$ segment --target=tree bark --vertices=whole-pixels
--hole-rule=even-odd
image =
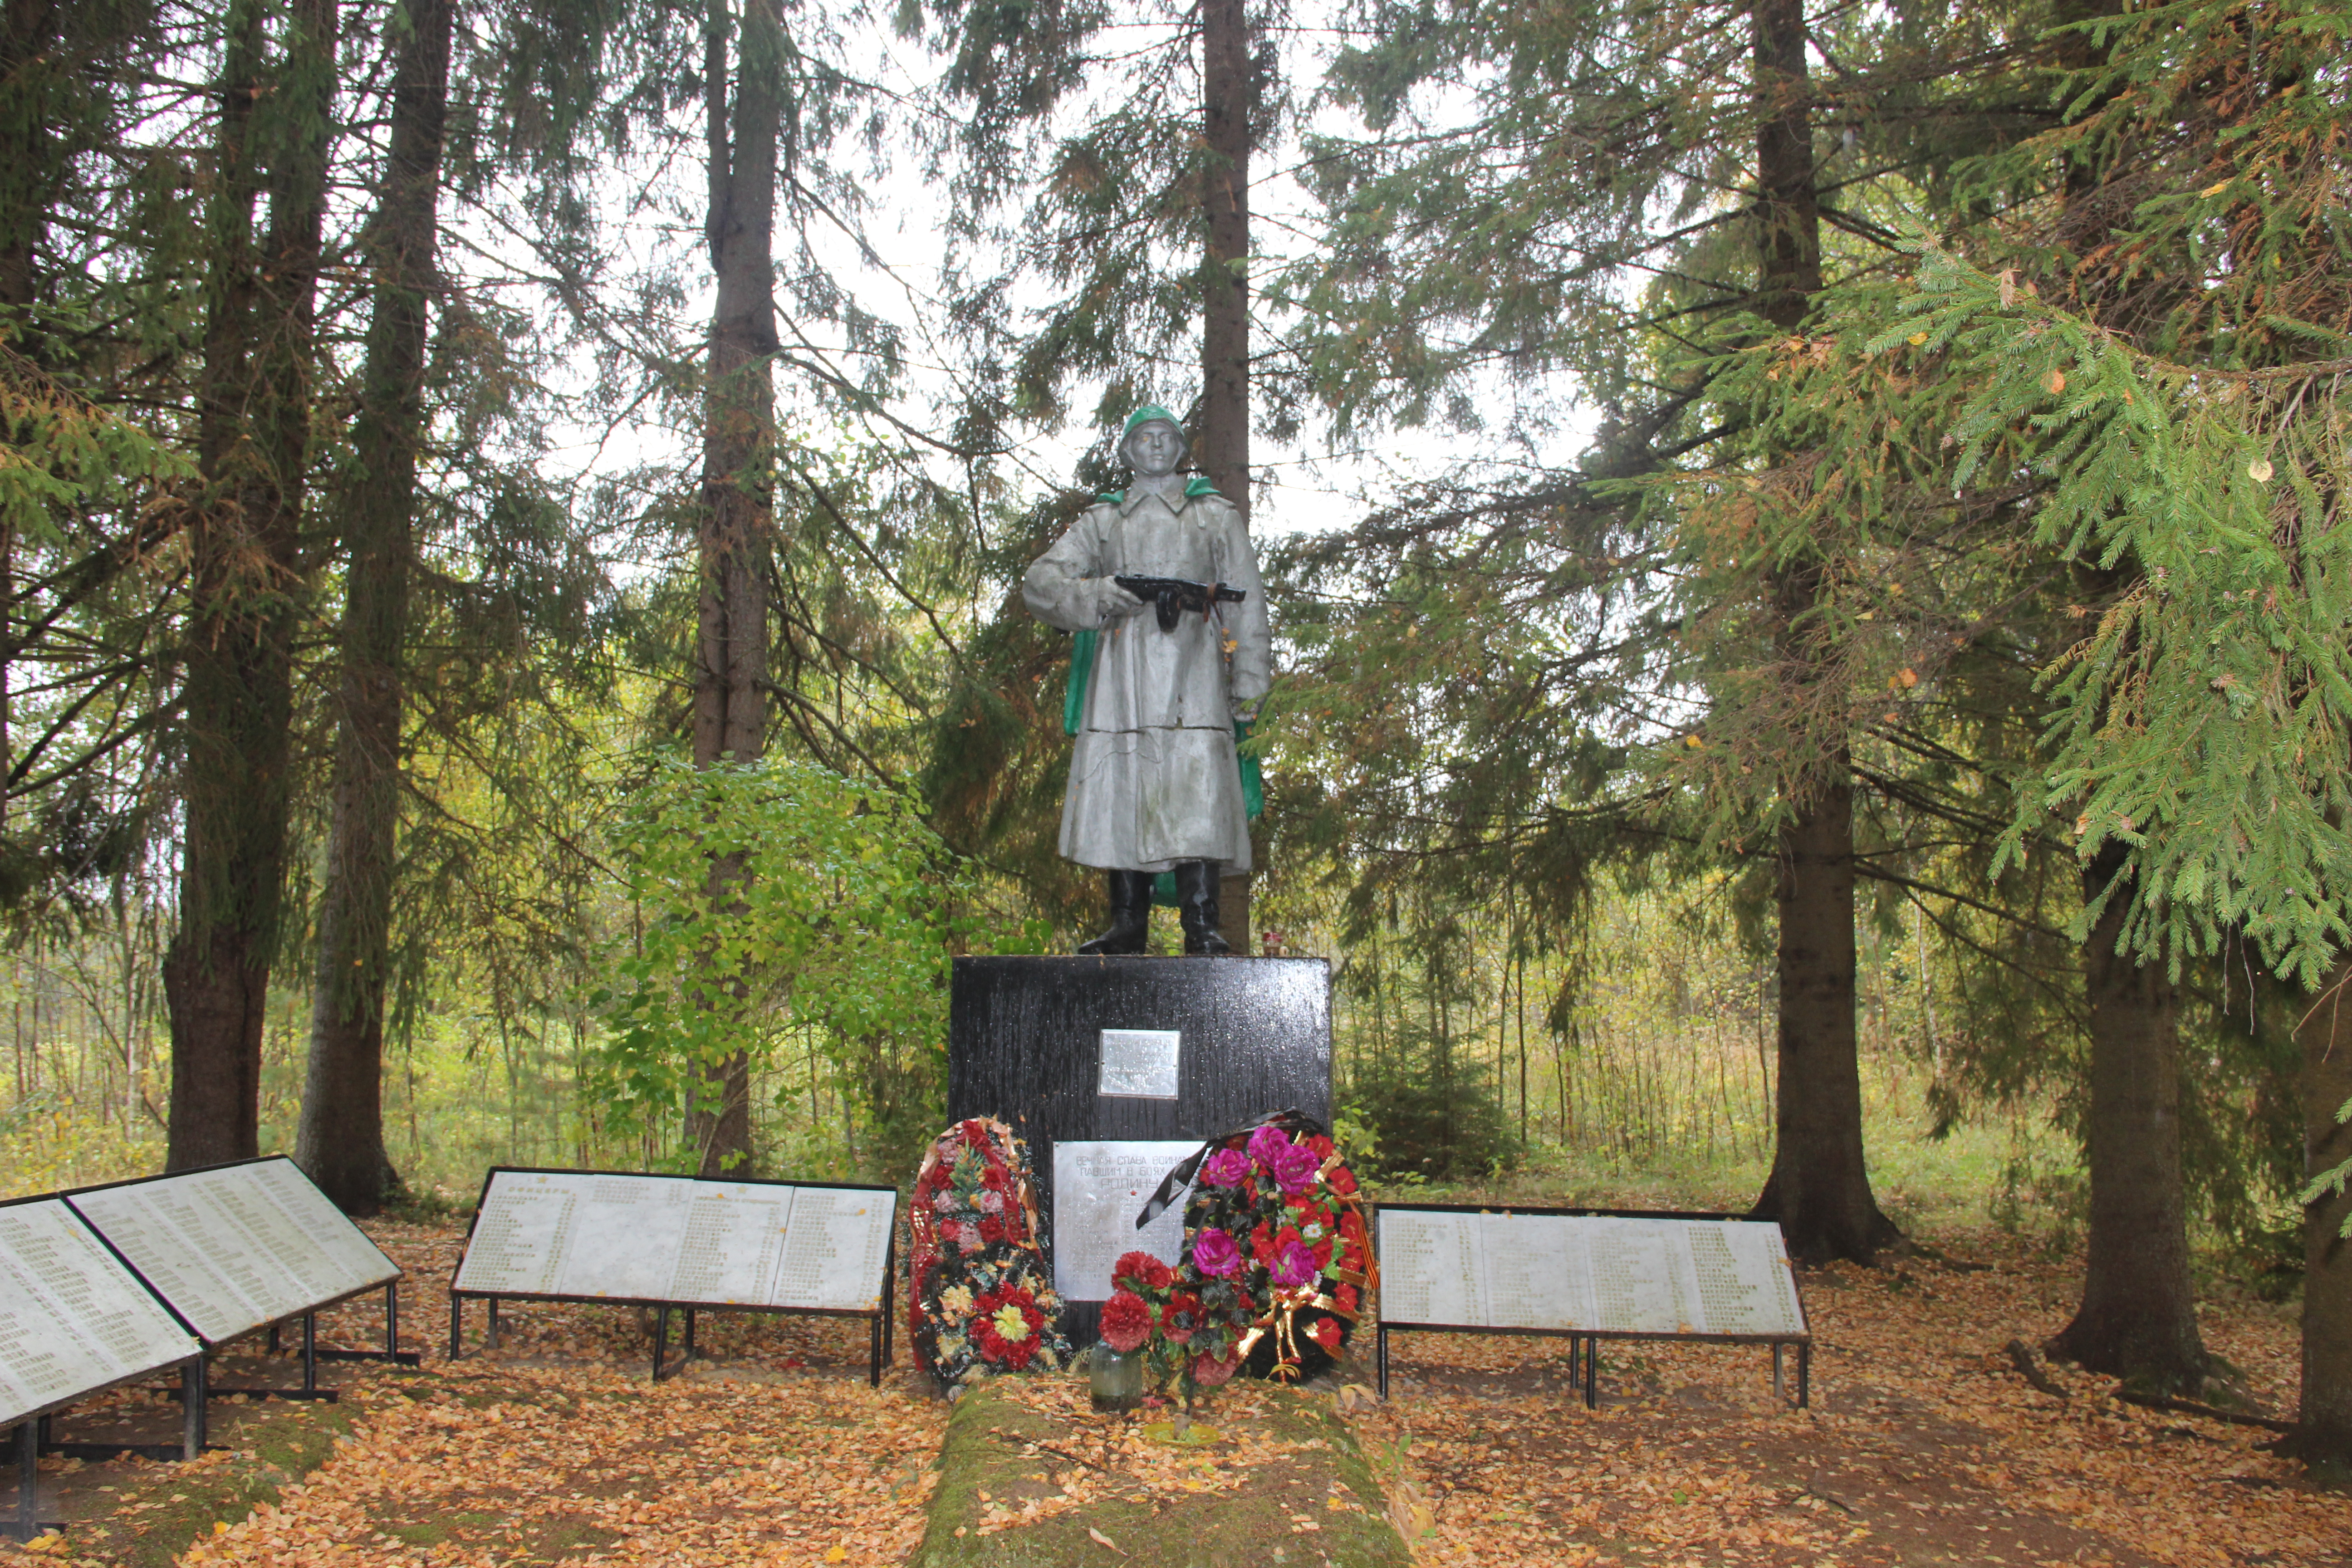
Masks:
[[[2324,1194],[2305,1211],[2305,1274],[2302,1314],[2301,1398],[2297,1430],[2280,1444],[2280,1451],[2336,1469],[2352,1464],[2352,1242],[2341,1234],[2352,1213],[2352,1191]],[[2306,1175],[2315,1177],[2352,1159],[2352,1126],[2337,1121],[2338,1110],[2352,1100],[2352,960],[2339,964],[2327,987],[2297,1029],[2301,1051]]]
[[[730,114],[728,93],[727,16],[724,0],[714,0],[706,33],[709,199],[709,237],[718,284],[706,387],[702,525],[699,544],[698,656],[695,687],[694,755],[698,766],[754,761],[763,754],[767,725],[768,634],[763,566],[772,531],[772,355],[777,349],[772,289],[772,258],[780,129],[782,23],[775,0],[749,0],[744,11]],[[704,1175],[749,1175],[753,1166],[748,1057],[740,1052],[707,1068],[685,1124]],[[709,872],[718,899],[747,873],[738,857],[715,858]]]
[[[2086,899],[2116,883],[2084,952],[2090,1040],[2090,1100],[2087,1148],[2091,1191],[2087,1268],[2083,1299],[2074,1318],[2051,1342],[2051,1352],[2164,1394],[2200,1387],[2206,1368],[2190,1279],[2181,1166],[2179,1053],[2177,994],[2160,958],[2144,963],[2117,950],[2129,898],[2128,849],[2110,844],[2084,874]]]
[[[1779,842],[1778,1069],[1774,1165],[1752,1215],[1780,1221],[1792,1255],[1815,1263],[1839,1258],[1867,1263],[1900,1235],[1876,1206],[1864,1162],[1857,1044],[1851,763],[1843,741],[1830,746],[1793,794]],[[1797,330],[1822,285],[1819,207],[1811,141],[1803,0],[1761,0],[1753,12],[1759,139],[1759,313],[1784,332]],[[1833,678],[1804,623],[1822,589],[1822,563],[1809,554],[1777,571],[1770,584],[1780,628],[1776,652],[1785,679],[1804,686]]]
[[[348,1214],[372,1214],[399,1184],[383,1141],[382,1065],[399,807],[404,650],[413,555],[427,328],[427,295],[437,237],[437,205],[452,31],[453,0],[407,0],[408,34],[398,41],[385,179],[370,236],[373,305],[353,439],[357,460],[344,510],[350,554],[341,642],[341,689],[326,872],[320,900],[310,1049],[296,1151],[297,1161],[326,1194]]]
[[[300,525],[311,412],[310,379],[333,95],[337,14],[334,0],[296,0],[287,8],[282,55],[265,92],[258,79],[264,9],[256,0],[238,0],[226,21],[204,366],[199,384],[199,466],[204,484],[189,529],[191,605],[183,657],[183,845],[176,931],[163,964],[173,1049],[166,1168],[181,1169],[257,1153],[257,1099],[268,980],[278,935],[288,814],[292,645],[302,597]],[[251,220],[266,166],[268,228],[257,256]]]
[[[1251,123],[1255,97],[1248,23],[1244,0],[1202,0],[1203,116],[1207,158],[1203,191],[1207,238],[1202,268],[1202,399],[1197,466],[1248,521],[1250,509],[1249,221]],[[1250,878],[1246,872],[1223,875],[1220,889],[1219,931],[1235,953],[1251,953]]]

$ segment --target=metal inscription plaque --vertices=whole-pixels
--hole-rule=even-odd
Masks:
[[[1382,1278],[1381,1320],[1388,1323],[1671,1335],[1803,1336],[1808,1333],[1780,1228],[1770,1223],[1434,1211],[1382,1207],[1378,1215],[1378,1252]]]
[[[185,1361],[200,1352],[200,1345],[59,1199],[0,1206],[0,1427],[96,1390]]]
[[[396,1279],[402,1272],[286,1158],[278,1157],[66,1194],[66,1201],[113,1246],[207,1342],[214,1344],[334,1300]]]
[[[1177,1030],[1105,1029],[1100,1032],[1100,1062],[1097,1092],[1101,1096],[1171,1100],[1178,1098],[1181,1032]]]
[[[454,1285],[458,1291],[856,1311],[873,1310],[895,1212],[896,1194],[887,1190],[808,1187],[591,1173],[494,1171]]]
[[[1067,1301],[1100,1302],[1111,1296],[1110,1271],[1119,1255],[1140,1249],[1172,1264],[1181,1257],[1184,1203],[1181,1195],[1144,1230],[1135,1228],[1134,1218],[1168,1172],[1200,1149],[1198,1142],[1150,1141],[1099,1142],[1064,1140],[1054,1145],[1053,1252],[1055,1290]]]

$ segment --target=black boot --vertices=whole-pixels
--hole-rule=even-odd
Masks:
[[[1229,954],[1233,950],[1218,931],[1220,868],[1210,861],[1180,862],[1174,868],[1180,918],[1185,939],[1186,955],[1214,956]]]
[[[1108,931],[1077,947],[1080,955],[1118,955],[1141,953],[1145,950],[1153,880],[1152,873],[1113,869],[1107,873],[1111,923]]]

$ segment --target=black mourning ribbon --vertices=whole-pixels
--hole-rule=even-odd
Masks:
[[[1275,1125],[1294,1135],[1328,1135],[1328,1131],[1319,1121],[1292,1108],[1263,1113],[1257,1118],[1211,1136],[1201,1147],[1166,1173],[1135,1220],[1135,1229],[1142,1230],[1170,1207],[1179,1194],[1190,1187],[1202,1161],[1215,1149],[1235,1136],[1252,1133],[1261,1126]]]

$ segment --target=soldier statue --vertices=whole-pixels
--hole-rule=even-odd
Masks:
[[[1179,477],[1188,445],[1173,416],[1148,404],[1127,420],[1118,449],[1134,475],[1129,489],[1098,499],[1026,573],[1023,596],[1032,614],[1071,633],[1096,633],[1089,660],[1082,639],[1071,680],[1084,683],[1058,846],[1064,858],[1107,872],[1110,927],[1077,950],[1086,955],[1142,952],[1156,876],[1172,872],[1187,954],[1219,955],[1231,951],[1218,931],[1220,869],[1248,870],[1252,853],[1234,739],[1270,685],[1271,635],[1258,565],[1241,512],[1204,479]],[[1113,580],[1124,576],[1142,586],[1148,598]]]

